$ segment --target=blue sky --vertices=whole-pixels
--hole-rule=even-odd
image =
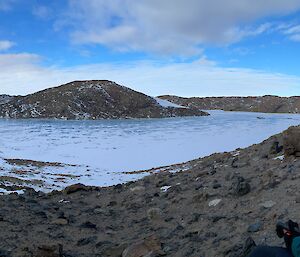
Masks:
[[[116,0],[112,1],[100,0],[0,0],[0,93],[17,94],[28,94],[52,86],[78,79],[109,79],[151,95],[174,94],[185,96],[256,95],[273,94],[285,96],[300,95],[300,71],[299,67],[300,51],[300,0],[294,0],[209,0]]]

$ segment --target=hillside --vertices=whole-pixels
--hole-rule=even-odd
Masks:
[[[282,245],[284,241],[276,236],[275,227],[277,219],[286,220],[290,218],[299,221],[300,205],[300,176],[299,172],[300,162],[299,153],[300,127],[293,127],[282,134],[275,135],[259,144],[229,152],[215,154],[185,163],[154,169],[146,172],[156,173],[138,181],[106,188],[87,187],[82,185],[73,185],[61,192],[55,192],[48,194],[27,190],[24,195],[15,195],[1,196],[0,225],[0,255],[4,257],[37,256],[50,256],[54,257],[69,256],[75,257],[88,256],[115,257],[149,256],[196,257],[202,256],[207,257],[243,257],[255,242],[259,244]]]
[[[61,86],[48,89],[26,96],[19,96],[15,97],[9,101],[3,101],[4,103],[0,105],[0,117],[5,118],[45,118],[68,119],[101,119],[136,118],[156,118],[180,116],[200,116],[208,114],[197,109],[168,107],[161,106],[156,99],[135,91],[110,81],[100,80],[98,81],[75,81]]]
[[[13,99],[14,97],[7,95],[0,95],[0,105],[3,104],[7,103]]]
[[[240,111],[253,112],[276,113],[300,113],[300,97],[296,96],[292,97],[283,97],[273,96],[269,95],[260,97],[195,97],[187,98],[175,96],[165,95],[158,98],[162,99],[167,100],[173,103],[188,107],[201,109],[204,110],[215,110],[217,109],[227,111]]]

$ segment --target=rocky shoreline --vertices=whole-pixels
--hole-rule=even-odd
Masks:
[[[71,186],[62,191],[57,191],[47,194],[27,189],[23,195],[13,194],[0,196],[0,256],[7,257],[35,256],[72,257],[86,256],[117,257],[155,256],[196,257],[226,256],[233,257],[245,256],[247,250],[254,244],[250,237],[258,244],[282,244],[273,230],[277,219],[292,219],[299,220],[300,206],[300,177],[299,140],[300,136],[299,127],[292,127],[283,134],[275,135],[259,144],[231,152],[215,154],[185,163],[153,170],[154,174],[137,181],[105,188],[87,187],[79,184]]]

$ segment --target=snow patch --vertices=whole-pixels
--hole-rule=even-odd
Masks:
[[[272,159],[276,160],[279,159],[279,160],[283,160],[284,159],[284,155],[280,155],[282,156],[278,156]]]
[[[23,194],[24,194],[24,190],[17,190],[13,191],[7,190],[3,188],[0,188],[0,195],[7,195],[12,193]]]
[[[170,190],[171,186],[164,186],[159,189],[163,192],[167,192],[169,188]]]
[[[159,105],[165,108],[171,107],[176,108],[187,108],[187,107],[175,104],[167,100],[162,99],[158,98],[154,98]]]

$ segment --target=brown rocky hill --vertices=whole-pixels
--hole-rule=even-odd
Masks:
[[[175,96],[167,95],[163,96],[159,96],[160,99],[164,99],[177,104],[184,106],[206,110],[215,110],[217,109],[227,111],[241,111],[254,112],[277,113],[300,113],[300,96],[286,97],[281,97],[268,95],[264,96],[250,97],[195,97],[187,98]]]
[[[69,119],[97,119],[120,118],[156,118],[180,116],[200,116],[208,114],[197,109],[186,108],[164,107],[153,98],[144,94],[119,85],[113,82],[104,80],[98,80],[96,81],[75,81],[61,86],[48,89],[26,96],[18,96],[0,106],[0,117],[5,118],[46,118]]]

